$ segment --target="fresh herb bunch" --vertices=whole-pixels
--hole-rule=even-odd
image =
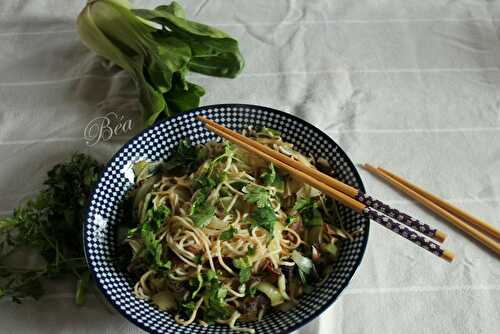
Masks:
[[[90,282],[90,276],[84,256],[82,241],[82,229],[84,218],[84,209],[91,190],[97,181],[102,165],[89,156],[82,154],[75,154],[64,163],[56,165],[48,173],[48,179],[43,183],[46,187],[36,196],[14,210],[14,216],[0,219],[0,297],[11,297],[14,302],[20,302],[23,298],[30,297],[37,299],[43,295],[43,280],[72,276],[77,279],[77,286],[75,299],[77,304],[83,304],[85,297],[85,292]],[[44,263],[37,267],[22,267],[11,265],[9,259],[27,251],[36,253],[42,258]]]
[[[145,125],[150,125],[159,117],[169,117],[177,113],[189,110],[198,106],[201,97],[205,92],[202,87],[185,79],[190,70],[212,76],[233,78],[242,70],[244,63],[237,41],[218,29],[186,19],[186,14],[183,8],[175,2],[157,7],[153,10],[131,8],[127,0],[89,0],[87,4],[78,17],[77,24],[78,31],[83,42],[87,47],[121,67],[129,73],[135,81],[139,89],[140,100],[143,107]]]

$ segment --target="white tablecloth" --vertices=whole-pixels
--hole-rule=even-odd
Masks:
[[[485,219],[498,227],[500,223],[500,5],[498,1],[385,0],[359,1],[298,0],[252,1],[181,1],[191,18],[220,27],[238,39],[247,63],[244,72],[235,80],[212,78],[193,74],[192,79],[208,89],[202,104],[237,102],[266,105],[300,116],[323,130],[339,143],[356,163],[369,162],[387,167]],[[39,190],[47,169],[75,151],[89,152],[105,162],[140,127],[136,95],[130,80],[123,72],[106,66],[80,43],[73,23],[85,1],[45,0],[21,0],[0,2],[0,215],[6,215],[23,199]],[[455,229],[422,209],[370,175],[361,170],[367,191],[446,231],[450,237],[445,246],[456,252],[457,260],[450,265],[373,223],[365,257],[351,283],[338,300],[318,319],[301,329],[300,333],[318,334],[343,333],[495,333],[500,327],[500,271],[499,260]],[[140,333],[139,329],[108,309],[94,296],[81,308],[74,306],[70,286],[56,285],[42,301],[13,305],[7,300],[0,302],[0,333]],[[121,134],[89,148],[83,137],[84,128],[93,118],[112,112],[133,121],[133,131]],[[151,7],[160,1],[134,1],[136,7]]]

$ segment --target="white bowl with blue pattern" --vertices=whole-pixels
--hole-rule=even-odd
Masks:
[[[147,159],[153,161],[167,159],[181,139],[188,138],[196,145],[218,138],[214,134],[205,129],[201,123],[195,119],[195,115],[203,115],[227,127],[240,131],[248,126],[273,128],[281,132],[284,140],[291,143],[304,154],[327,159],[336,171],[336,177],[345,183],[364,191],[363,184],[355,167],[343,150],[328,136],[315,127],[296,117],[270,108],[252,105],[227,104],[201,107],[189,112],[178,115],[148,128],[133,138],[118,151],[109,162],[92,194],[86,216],[84,231],[85,254],[95,282],[109,302],[126,318],[141,328],[151,333],[186,334],[205,333],[212,334],[234,333],[225,325],[211,325],[206,328],[194,323],[188,326],[183,326],[176,323],[172,314],[158,309],[146,301],[136,298],[133,293],[133,285],[127,273],[120,270],[114,263],[115,252],[120,241],[116,235],[121,218],[120,205],[126,193],[134,184],[128,168],[131,164],[139,159]],[[301,298],[299,303],[287,312],[274,311],[266,315],[261,321],[243,324],[247,327],[254,328],[257,333],[290,333],[317,317],[338,298],[339,294],[345,289],[361,261],[366,247],[369,231],[369,220],[349,209],[340,206],[340,212],[347,229],[353,231],[363,227],[362,233],[357,234],[353,241],[345,243],[338,258],[334,264],[334,271],[323,284]]]

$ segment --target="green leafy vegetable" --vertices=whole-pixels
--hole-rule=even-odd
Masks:
[[[276,172],[275,168],[273,163],[270,163],[269,167],[261,174],[262,181],[265,186],[273,186],[276,190],[277,192],[282,193],[283,193],[284,189],[284,180],[282,176]]]
[[[284,299],[282,295],[279,291],[275,286],[268,282],[262,282],[258,284],[257,283],[256,288],[257,290],[263,293],[270,299],[272,307],[280,304],[284,302]]]
[[[269,137],[274,138],[278,138],[281,136],[281,132],[272,128],[264,127],[259,131],[259,134]]]
[[[194,223],[197,227],[205,227],[215,215],[216,210],[214,206],[207,202],[200,202],[202,203],[193,204],[191,216],[190,216]]]
[[[318,204],[314,200],[313,198],[299,198],[295,204],[293,209],[298,211],[301,215],[303,219],[304,226],[308,227],[321,226],[323,223],[323,219],[321,213],[318,208]]]
[[[251,265],[249,261],[248,257],[241,257],[243,258],[234,259],[233,261],[233,265],[240,270],[239,273],[239,279],[241,284],[245,283],[250,279],[251,275]]]
[[[205,301],[204,317],[205,321],[210,323],[214,322],[218,319],[226,319],[229,315],[229,308],[224,300],[227,294],[227,289],[223,287],[219,281],[215,272],[211,270],[209,270],[206,275],[205,280],[206,284]]]
[[[273,163],[270,163],[269,167],[261,174],[261,176],[263,180],[264,185],[269,186],[273,184],[275,182],[276,176],[277,175]]]
[[[168,270],[171,266],[171,261],[163,259],[164,250],[162,245],[159,240],[156,239],[156,233],[157,227],[152,225],[151,222],[147,222],[142,225],[141,230],[141,238],[144,242],[144,246],[150,260],[148,262],[152,263],[155,268],[159,270]]]
[[[259,226],[267,230],[272,233],[274,231],[274,227],[277,221],[277,217],[276,214],[272,208],[268,206],[264,206],[266,207],[257,208],[252,212],[251,217],[254,222],[254,226]]]
[[[244,61],[239,51],[238,42],[230,37],[225,33],[212,27],[185,19],[185,12],[178,16],[179,11],[175,12],[170,10],[165,10],[164,7],[153,10],[147,10],[141,9],[133,11],[135,14],[144,19],[158,23],[170,29],[173,35],[177,36],[191,48],[192,57],[188,65],[190,70],[208,75],[224,77],[234,77],[241,71]]]
[[[286,222],[286,226],[287,226],[294,224],[297,220],[298,222],[299,217],[297,216],[288,216]]]
[[[199,148],[191,144],[191,142],[187,139],[182,139],[173,154],[169,158],[166,162],[162,164],[162,168],[167,171],[173,170],[177,168],[181,167],[183,173],[191,173],[197,169],[206,158],[206,148]]]
[[[270,202],[269,197],[270,199],[270,195],[267,189],[254,185],[248,185],[243,188],[243,192],[246,193],[244,197],[246,201],[252,204],[255,204],[258,208],[262,208],[268,206],[269,206]]]
[[[338,248],[334,243],[331,243],[324,245],[323,250],[324,251],[328,253],[333,257],[336,257],[338,254]]]
[[[304,282],[305,284],[307,275],[309,275],[314,266],[312,260],[304,256],[299,252],[295,250],[294,250],[291,255],[292,260],[295,262],[298,268],[299,275],[303,283]]]
[[[45,188],[35,197],[15,209],[13,216],[0,219],[0,297],[11,297],[14,302],[20,302],[23,298],[30,297],[37,299],[44,294],[42,280],[59,278],[70,275],[78,280],[77,289],[75,299],[76,303],[83,303],[85,292],[89,285],[90,278],[84,256],[81,236],[84,219],[84,208],[91,191],[97,180],[102,167],[99,163],[92,158],[82,154],[75,154],[64,163],[57,165],[48,172],[48,179],[44,182]],[[26,250],[39,254],[43,259],[43,263],[36,267],[15,267],[8,265],[10,257],[19,254],[23,254]]]
[[[156,229],[158,229],[165,219],[170,216],[171,212],[169,208],[164,205],[162,205],[158,208],[151,208],[146,211],[145,223],[154,225]]]
[[[314,205],[314,201],[312,198],[306,197],[302,197],[298,199],[297,200],[293,207],[293,210],[300,212],[307,209],[312,208]]]
[[[248,246],[247,250],[247,254],[248,256],[252,256],[255,255],[255,248],[251,246]]]
[[[245,65],[239,50],[238,42],[220,30],[202,24],[187,20],[185,13],[181,6],[174,1],[169,5],[160,6],[153,10],[142,9],[132,10],[127,0],[90,0],[78,17],[77,24],[78,31],[83,42],[87,47],[121,67],[131,75],[138,87],[146,125],[152,124],[159,116],[168,117],[180,112],[189,110],[199,105],[200,99],[205,93],[203,88],[186,80],[189,70],[209,75],[234,78]]]
[[[232,226],[227,230],[226,230],[220,234],[219,239],[223,241],[232,239],[236,233],[238,231],[233,227]]]
[[[156,305],[162,310],[171,310],[176,308],[176,303],[174,298],[171,292],[167,291],[161,291],[152,296],[152,302]]]
[[[257,290],[256,286],[252,286],[254,287],[250,287],[248,290],[248,294],[253,297],[257,291]]]

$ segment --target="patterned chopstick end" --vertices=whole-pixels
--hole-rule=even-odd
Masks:
[[[370,219],[405,238],[422,248],[443,259],[449,262],[452,262],[454,258],[454,254],[448,250],[444,250],[437,244],[416,233],[416,232],[389,218],[379,213],[375,210],[369,207],[367,207],[364,212]]]

